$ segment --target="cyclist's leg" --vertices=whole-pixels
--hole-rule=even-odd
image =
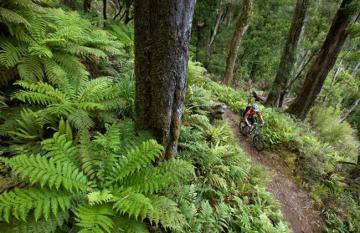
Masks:
[[[255,118],[254,117],[250,117],[248,120],[251,125],[251,126],[255,124],[256,122]]]

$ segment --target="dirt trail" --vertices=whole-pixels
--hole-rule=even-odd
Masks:
[[[272,193],[281,205],[281,210],[285,219],[287,220],[293,232],[294,233],[316,233],[320,232],[323,225],[323,221],[320,215],[320,212],[315,210],[314,203],[310,197],[308,192],[297,186],[291,178],[291,174],[288,173],[290,169],[286,167],[286,163],[282,162],[277,154],[269,152],[263,152],[259,153],[252,145],[251,141],[240,134],[238,128],[239,116],[228,110],[226,112],[226,117],[239,141],[239,144],[246,153],[251,156],[251,159],[264,166],[267,171],[271,176],[271,180],[267,186],[267,190]]]

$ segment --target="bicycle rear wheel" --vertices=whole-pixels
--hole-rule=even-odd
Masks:
[[[254,134],[253,141],[254,147],[255,147],[257,151],[262,151],[265,147],[265,143],[261,135],[257,134],[255,136]]]

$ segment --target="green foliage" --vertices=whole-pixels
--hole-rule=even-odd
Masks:
[[[297,153],[293,169],[295,173],[303,182],[305,186],[311,190],[311,197],[315,200],[316,206],[324,211],[324,215],[327,225],[327,232],[356,232],[358,229],[359,216],[357,211],[358,207],[355,201],[358,191],[353,191],[345,180],[349,175],[349,168],[342,164],[346,161],[348,163],[356,163],[358,142],[354,137],[354,132],[348,123],[339,123],[339,113],[332,108],[320,107],[315,107],[309,118],[309,123],[297,122],[286,114],[274,109],[261,107],[261,111],[264,115],[265,123],[262,133],[270,149],[275,146],[279,148],[285,147]],[[224,87],[212,81],[207,80],[204,86],[207,90],[211,91],[213,95],[229,105],[232,110],[239,112],[240,106],[244,106],[244,94],[235,94],[239,92],[229,87],[224,92]],[[256,214],[251,212],[253,209],[244,209],[247,211],[245,216],[251,215],[262,216],[260,220],[256,223],[244,217],[241,220],[243,221],[241,226],[251,232],[254,224],[259,224],[266,228],[268,220],[259,211],[255,210]],[[211,174],[208,183],[224,188],[223,182],[218,177]],[[190,144],[188,142],[183,145],[196,151],[197,156],[201,158],[204,148]],[[278,231],[283,232],[284,224],[278,224]],[[203,124],[200,129],[209,128],[208,124]],[[199,125],[198,120],[193,123],[196,127]],[[240,171],[239,177],[244,177],[244,173]],[[184,136],[189,134],[189,132],[183,132]],[[206,166],[214,167],[214,163]],[[272,232],[268,228],[265,232]],[[212,158],[207,155],[207,159]]]
[[[4,221],[9,222],[10,218],[13,217],[19,220],[25,221],[31,210],[33,210],[33,214],[36,221],[41,218],[48,220],[51,214],[57,216],[60,211],[67,211],[71,206],[71,196],[68,194],[54,190],[52,191],[45,189],[42,190],[34,188],[28,189],[16,189],[10,192],[6,192],[0,195],[0,214],[1,220],[6,220]]]
[[[315,127],[317,132],[322,140],[335,146],[348,148],[348,153],[357,154],[357,148],[359,147],[359,143],[355,137],[355,133],[348,122],[339,123],[340,113],[332,108],[317,107],[312,110],[309,120],[312,126]]]
[[[185,232],[274,232],[289,232],[287,225],[283,220],[278,206],[273,200],[271,195],[265,191],[264,185],[265,174],[254,166],[249,159],[239,147],[231,129],[227,124],[221,121],[215,121],[211,123],[205,112],[198,112],[187,116],[181,130],[179,146],[181,151],[179,157],[192,161],[195,166],[196,179],[190,185],[181,188],[175,187],[166,191],[181,203],[180,208],[190,224]],[[196,101],[202,97],[199,93],[191,92],[187,103],[186,107],[193,106],[192,100]],[[208,90],[201,89],[205,99],[210,94]],[[196,95],[195,99],[191,95]]]
[[[74,146],[74,142],[67,138],[65,134],[55,133],[53,137],[42,142],[42,153],[35,155],[19,155],[5,160],[7,166],[11,168],[12,172],[32,188],[18,189],[0,194],[0,219],[11,223],[18,220],[25,221],[29,219],[28,215],[33,215],[35,220],[56,218],[63,212],[73,211],[75,215],[75,222],[81,232],[113,232],[115,227],[123,229],[117,222],[117,217],[126,218],[135,225],[129,228],[141,229],[141,222],[146,218],[154,224],[165,228],[181,230],[186,223],[175,202],[159,194],[160,190],[179,185],[193,175],[193,166],[187,162],[178,160],[166,161],[155,167],[152,162],[160,156],[163,148],[153,140],[143,140],[141,136],[131,144],[124,144],[121,140],[121,130],[131,126],[126,121],[123,125],[110,125],[104,134],[98,134],[92,140],[88,134],[83,134],[80,147]],[[144,183],[144,177],[150,181]],[[126,151],[126,147],[133,148]],[[41,220],[38,224],[44,224]]]

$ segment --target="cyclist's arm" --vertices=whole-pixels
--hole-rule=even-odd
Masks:
[[[261,122],[261,124],[264,124],[265,123],[262,115],[259,111],[257,114]]]

